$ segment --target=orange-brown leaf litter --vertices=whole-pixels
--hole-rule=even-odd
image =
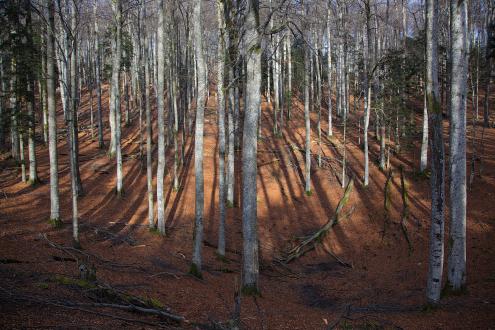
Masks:
[[[322,108],[322,167],[318,166],[317,112],[312,112],[312,196],[307,196],[304,191],[304,117],[302,104],[294,99],[292,116],[278,137],[272,133],[273,113],[269,104],[262,103],[262,127],[258,150],[258,215],[261,265],[260,278],[261,297],[242,297],[241,324],[244,329],[324,329],[330,326],[341,328],[489,328],[495,326],[495,268],[493,243],[495,218],[495,129],[485,128],[483,158],[476,161],[477,172],[483,164],[482,175],[476,177],[468,196],[467,225],[467,291],[459,296],[445,296],[437,309],[424,308],[428,253],[430,196],[429,179],[417,174],[421,131],[417,130],[401,138],[401,152],[390,156],[393,171],[389,222],[385,222],[384,199],[385,173],[379,170],[377,160],[379,149],[374,133],[370,132],[370,184],[366,189],[362,184],[364,155],[358,144],[357,114],[351,113],[347,133],[347,172],[356,182],[345,212],[354,211],[335,226],[319,247],[286,266],[275,262],[297,238],[312,233],[328,221],[343,193],[340,182],[343,138],[341,119],[334,118],[334,137],[327,138],[327,111]],[[215,256],[218,220],[218,152],[215,98],[213,93],[206,110],[204,149],[205,199],[205,233],[203,279],[199,280],[187,274],[190,264],[194,215],[194,156],[192,138],[188,137],[185,146],[184,162],[179,169],[181,189],[172,190],[173,144],[167,150],[166,204],[167,236],[161,237],[149,231],[145,157],[139,158],[139,118],[137,109],[132,110],[130,127],[122,126],[122,141],[125,196],[119,198],[115,193],[115,161],[97,148],[97,139],[92,140],[89,128],[89,93],[84,93],[79,111],[80,167],[85,194],[79,198],[80,239],[84,254],[72,251],[80,261],[95,265],[97,280],[129,294],[160,302],[188,320],[179,327],[190,328],[212,328],[218,322],[227,322],[233,314],[235,289],[240,277],[242,243],[240,197],[240,151],[236,152],[236,176],[235,205],[227,211],[227,263]],[[163,321],[157,317],[100,307],[70,308],[53,302],[93,303],[86,296],[87,289],[61,283],[60,277],[76,278],[80,275],[76,262],[66,253],[51,246],[40,234],[45,234],[49,241],[70,248],[72,234],[69,168],[62,110],[58,104],[60,201],[62,228],[53,228],[48,222],[50,212],[48,150],[41,142],[37,146],[38,168],[42,183],[33,187],[20,182],[20,171],[5,153],[0,160],[0,328],[151,328]],[[410,252],[400,224],[402,209],[399,165],[404,165],[409,197],[409,215],[405,225],[413,248]],[[108,116],[108,86],[104,87],[103,102],[106,146],[109,141]],[[468,125],[468,160],[471,156],[472,126]],[[346,267],[326,252],[325,248],[353,267]],[[421,116],[418,104],[411,102],[411,107],[418,107],[416,127],[420,127]],[[139,320],[149,323],[126,321],[115,317]],[[156,175],[156,147],[154,153],[154,171]],[[480,123],[477,134],[479,142],[482,128]]]

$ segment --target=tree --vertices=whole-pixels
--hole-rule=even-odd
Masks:
[[[158,19],[157,42],[157,65],[158,77],[156,87],[157,108],[158,116],[157,120],[158,128],[158,155],[157,178],[157,224],[159,233],[165,236],[165,209],[164,186],[165,162],[165,137],[164,114],[164,81],[165,59],[164,49],[165,19],[165,9],[164,0],[159,0]]]
[[[204,187],[203,164],[203,143],[204,121],[204,111],[207,91],[206,70],[206,65],[204,57],[203,48],[201,14],[202,0],[195,0],[193,12],[193,33],[197,70],[197,81],[196,118],[194,155],[195,175],[195,217],[193,257],[190,272],[196,276],[201,277],[201,266],[202,262],[201,249],[203,242],[203,223],[204,201]]]
[[[451,219],[450,234],[450,251],[448,259],[448,284],[456,291],[462,290],[466,282],[466,111],[468,66],[467,43],[467,1],[459,0],[450,0],[450,11],[451,23],[450,27],[451,39],[451,65],[450,112],[450,145],[449,169],[450,191],[450,215]]]
[[[144,88],[142,89],[143,97],[143,103],[145,107],[146,125],[146,158],[147,180],[148,206],[148,225],[151,230],[155,226],[154,217],[154,204],[153,179],[152,152],[152,120],[151,115],[150,92],[150,64],[148,32],[144,31],[145,38],[144,45],[144,60],[143,62],[145,79],[144,84]],[[143,15],[146,19],[146,3],[144,0],[142,4]],[[145,26],[142,27],[145,31]]]
[[[217,90],[218,124],[219,154],[219,214],[218,245],[217,253],[221,256],[225,256],[225,212],[226,202],[225,169],[226,143],[225,134],[225,110],[224,87],[224,74],[226,62],[225,41],[226,31],[225,33],[224,11],[225,11],[224,0],[216,0],[217,10],[218,35],[217,66]]]
[[[113,52],[112,53],[112,71],[111,84],[110,105],[110,109],[113,109],[114,116],[114,144],[116,159],[117,170],[116,173],[116,193],[120,196],[123,192],[122,154],[121,149],[121,120],[120,97],[120,89],[119,85],[120,79],[120,72],[122,52],[121,40],[122,36],[122,5],[121,0],[116,0],[112,2],[112,9],[115,21],[116,29]]]
[[[95,48],[95,83],[97,99],[97,109],[98,131],[98,146],[100,149],[104,149],[103,130],[102,110],[101,97],[101,62],[100,45],[99,28],[97,14],[98,4],[98,0],[94,0],[93,6],[94,26]]]
[[[245,29],[244,42],[244,47],[246,51],[246,87],[244,117],[242,157],[242,209],[243,255],[242,278],[243,292],[246,294],[259,292],[258,281],[259,273],[257,219],[257,136],[258,114],[260,104],[261,72],[261,51],[259,25],[259,0],[248,0],[246,10],[246,15],[244,25]]]
[[[57,140],[56,106],[55,89],[55,59],[54,40],[55,26],[54,11],[55,9],[53,0],[48,0],[48,28],[46,32],[46,56],[47,60],[46,65],[47,104],[48,114],[48,132],[50,172],[50,201],[51,205],[50,222],[57,227],[61,225],[59,210],[59,198],[58,175],[58,163]]]
[[[445,198],[445,168],[444,164],[445,160],[443,138],[442,112],[440,104],[438,77],[438,6],[438,2],[433,0],[426,0],[426,54],[427,70],[426,89],[429,118],[431,130],[430,145],[432,158],[431,163],[431,224],[430,231],[429,264],[427,283],[427,299],[429,303],[435,304],[439,302],[442,282],[444,251],[444,220]]]

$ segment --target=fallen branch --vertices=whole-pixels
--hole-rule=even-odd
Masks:
[[[323,244],[322,245],[323,249],[337,261],[340,265],[345,266],[343,267],[353,268],[353,265],[341,260],[338,256],[333,253],[328,247]]]
[[[329,230],[341,220],[340,213],[347,203],[349,199],[354,183],[355,182],[351,179],[348,184],[345,190],[344,195],[339,202],[337,206],[334,214],[330,220],[321,228],[317,231],[306,238],[299,244],[290,250],[285,258],[281,259],[284,263],[288,263],[302,256],[309,251],[314,249],[317,243],[320,243]]]
[[[0,291],[2,291],[8,295],[12,300],[22,300],[38,304],[43,304],[80,311],[114,319],[122,321],[128,323],[137,323],[146,325],[150,326],[167,327],[163,324],[150,322],[142,320],[136,319],[132,319],[114,315],[112,314],[104,313],[85,308],[81,308],[86,306],[93,307],[98,307],[97,304],[90,304],[70,302],[53,300],[42,299],[37,297],[32,296],[22,295],[18,293],[12,293],[5,289],[0,287]]]

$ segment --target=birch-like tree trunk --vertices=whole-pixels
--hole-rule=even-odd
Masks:
[[[327,53],[328,75],[328,132],[327,134],[329,137],[333,135],[332,118],[332,82],[333,84],[332,77],[332,70],[331,41],[331,0],[329,0],[327,4],[328,5],[327,12],[327,44],[328,48]]]
[[[48,24],[49,24],[46,35],[46,71],[47,99],[49,147],[50,177],[50,202],[51,206],[50,217],[50,222],[56,227],[60,226],[61,224],[59,209],[59,196],[58,173],[57,131],[56,112],[55,66],[54,31],[55,33],[54,4],[53,0],[48,0]]]
[[[101,90],[101,72],[100,74],[101,65],[100,61],[101,61],[100,47],[99,28],[97,16],[98,4],[98,0],[94,0],[93,6],[94,24],[95,51],[95,78],[97,102],[97,110],[98,132],[98,146],[101,150],[105,147],[103,137],[103,124],[102,113]]]
[[[364,65],[364,89],[366,94],[365,99],[365,106],[363,134],[364,154],[364,186],[368,186],[369,182],[369,168],[368,133],[369,121],[371,109],[371,98],[370,65],[371,67],[370,55],[372,50],[371,31],[371,10],[369,0],[365,1],[365,10],[366,20],[365,33],[363,33],[363,43]]]
[[[449,168],[450,190],[450,214],[451,218],[450,235],[450,251],[448,259],[448,284],[456,291],[462,290],[466,283],[466,112],[467,90],[468,59],[467,38],[467,0],[450,0],[451,24],[450,28],[451,36],[451,76],[450,99],[450,147]]]
[[[427,104],[426,89],[427,88],[423,87],[424,99],[423,113],[422,130],[421,155],[420,153],[420,171],[423,172],[426,170],[428,157],[427,158],[428,152],[428,113]]]
[[[445,162],[443,138],[442,112],[440,102],[438,75],[438,2],[434,0],[426,0],[426,40],[427,84],[426,89],[430,126],[432,127],[430,140],[431,154],[431,220],[430,235],[429,258],[429,266],[427,280],[427,299],[429,303],[435,304],[439,302],[442,285],[442,281],[444,254],[444,220],[445,198]]]
[[[70,14],[70,26],[72,37],[71,36],[72,49],[69,60],[70,80],[69,89],[70,93],[69,100],[69,107],[66,112],[67,131],[68,141],[68,154],[70,158],[70,165],[71,169],[70,173],[72,196],[72,213],[73,245],[80,248],[78,218],[78,205],[77,164],[77,149],[76,145],[77,123],[77,81],[76,77],[77,73],[77,35],[76,31],[77,27],[77,10],[75,5],[71,0],[68,5]]]
[[[195,195],[195,215],[194,238],[194,242],[192,262],[190,272],[196,276],[201,277],[202,261],[201,250],[203,243],[203,224],[204,202],[204,187],[203,164],[203,149],[204,111],[207,92],[206,65],[203,52],[202,37],[202,20],[201,16],[202,0],[195,0],[193,12],[193,34],[195,51],[197,64],[198,84],[196,107],[195,147]]]
[[[246,9],[244,45],[247,63],[246,78],[246,91],[245,98],[243,140],[242,154],[243,158],[242,169],[242,186],[243,246],[242,286],[244,294],[255,294],[259,292],[258,282],[259,272],[259,267],[257,223],[257,135],[258,113],[260,104],[261,70],[261,50],[259,26],[259,0],[248,0]]]
[[[112,72],[111,83],[110,106],[111,110],[113,107],[114,119],[114,148],[116,159],[116,192],[118,196],[122,196],[123,190],[122,155],[121,148],[121,117],[120,94],[119,81],[120,83],[120,73],[122,46],[121,48],[122,22],[122,5],[121,0],[116,0],[112,2],[112,10],[114,15],[116,32],[115,33],[114,47],[112,55]]]
[[[305,192],[307,195],[311,195],[311,138],[310,115],[310,82],[311,78],[310,71],[310,59],[311,55],[310,52],[309,45],[304,45],[304,107],[305,129]]]
[[[156,46],[157,50],[156,54],[157,58],[157,76],[156,93],[158,117],[157,119],[158,131],[158,154],[157,177],[157,224],[159,233],[165,235],[166,231],[165,226],[165,200],[164,191],[165,159],[165,127],[164,100],[165,58],[164,49],[165,27],[165,7],[164,0],[159,0],[158,17],[157,42]]]
[[[35,145],[35,115],[34,111],[35,101],[35,79],[34,68],[30,68],[29,72],[27,72],[26,87],[26,103],[28,123],[28,129],[27,133],[28,139],[29,174],[29,183],[33,185],[38,182],[37,163]],[[33,45],[33,40],[32,35],[33,35],[31,15],[31,5],[30,1],[24,1],[24,3],[26,14],[26,21],[27,45]],[[33,55],[31,50],[28,55],[30,59]]]
[[[147,6],[144,0],[141,5],[143,6],[143,32],[145,40],[144,43],[144,60],[141,62],[144,67],[144,87],[142,90],[143,96],[143,103],[145,108],[146,126],[146,158],[147,180],[148,210],[148,225],[150,229],[155,228],[154,213],[154,202],[153,179],[152,145],[152,119],[150,99],[150,84],[151,80],[150,73],[150,65],[149,42],[148,31],[146,31],[146,12]]]
[[[287,106],[287,117],[289,121],[291,119],[292,97],[292,59],[291,52],[292,54],[291,39],[291,35],[290,33],[286,36],[287,58],[287,102],[286,100]]]
[[[218,255],[222,257],[225,256],[225,213],[226,201],[225,194],[226,190],[225,183],[225,156],[226,152],[225,125],[225,110],[224,87],[224,77],[226,53],[225,52],[225,33],[224,10],[224,0],[216,0],[217,10],[218,37],[217,64],[217,96],[218,118],[219,159],[219,218],[218,241],[218,247],[217,251]]]

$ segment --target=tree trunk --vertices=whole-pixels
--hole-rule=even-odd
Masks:
[[[310,59],[311,55],[308,45],[304,45],[304,106],[305,128],[305,191],[307,195],[311,195],[311,138],[310,115],[310,82],[311,78],[310,73]]]
[[[46,34],[46,60],[47,99],[49,146],[50,178],[50,201],[51,205],[50,222],[55,226],[60,226],[61,224],[59,209],[59,197],[58,174],[57,132],[56,113],[55,67],[54,31],[55,31],[54,9],[54,4],[53,0],[48,0],[48,19],[49,27]]]
[[[442,284],[443,265],[444,253],[444,219],[445,197],[445,169],[444,164],[445,160],[443,138],[442,111],[440,102],[438,78],[438,65],[437,61],[438,57],[438,2],[433,0],[426,0],[426,21],[427,27],[426,31],[427,63],[427,86],[426,90],[431,133],[430,141],[432,159],[431,160],[431,224],[430,231],[429,264],[427,283],[427,299],[429,303],[435,304],[439,303]]]
[[[164,191],[165,159],[165,131],[164,96],[164,91],[165,57],[164,51],[165,25],[165,7],[164,0],[159,0],[158,19],[157,42],[156,48],[157,62],[157,77],[156,92],[158,116],[157,120],[158,130],[158,155],[157,178],[157,222],[158,230],[161,235],[165,235],[166,231],[165,226],[165,200]]]
[[[144,74],[145,78],[144,87],[142,91],[143,95],[143,103],[145,107],[146,125],[146,157],[147,179],[148,209],[148,225],[150,229],[155,227],[154,216],[154,203],[153,180],[152,146],[152,119],[150,99],[150,79],[151,81],[149,65],[150,67],[149,45],[148,34],[145,30],[145,26],[143,25],[144,34],[145,34],[144,49],[144,59],[142,63],[144,66]],[[143,15],[146,19],[146,2],[142,2],[143,10]],[[143,24],[147,21],[143,20]]]
[[[225,110],[224,87],[224,80],[225,60],[226,56],[225,49],[225,35],[226,37],[224,18],[224,0],[217,0],[218,43],[217,74],[217,96],[218,118],[219,159],[219,214],[218,245],[217,253],[221,256],[225,256],[225,200],[226,202],[225,195],[225,144]]]
[[[244,294],[255,294],[259,292],[258,282],[259,272],[257,221],[257,134],[258,114],[260,103],[261,71],[261,51],[259,27],[259,0],[249,0],[247,3],[245,25],[244,49],[246,50],[246,59],[247,63],[246,78],[246,87],[244,115],[243,143],[242,152],[243,159],[242,170],[242,187],[243,245],[242,285]]]
[[[328,132],[327,134],[329,137],[333,135],[332,118],[332,79],[332,67],[331,44],[331,0],[328,1],[327,22],[327,42],[328,48],[327,52],[328,74]]]
[[[99,29],[97,15],[98,0],[94,0],[93,7],[94,23],[95,45],[95,77],[97,101],[97,109],[98,131],[98,146],[100,149],[104,149],[103,130],[102,108],[101,95],[101,75],[100,70],[101,66],[100,61],[99,38]]]
[[[115,39],[115,48],[113,49],[112,60],[111,94],[110,99],[111,107],[113,107],[114,117],[114,141],[116,160],[116,192],[118,196],[122,196],[123,190],[122,155],[121,148],[121,117],[120,94],[119,82],[120,80],[121,52],[122,8],[121,0],[115,0],[112,4],[112,8],[115,19],[116,28]]]
[[[193,14],[193,34],[196,58],[197,63],[198,85],[196,108],[195,146],[195,204],[195,216],[194,239],[193,255],[191,267],[191,273],[197,276],[201,277],[202,262],[201,249],[203,242],[203,222],[204,200],[203,154],[204,111],[207,92],[206,65],[203,52],[202,37],[202,21],[201,14],[202,0],[195,0]]]
[[[450,181],[450,214],[451,218],[450,237],[451,248],[448,259],[448,282],[454,291],[462,290],[466,283],[466,112],[468,61],[467,48],[467,1],[459,0],[450,0],[451,22],[451,52],[450,125],[449,177]]]

